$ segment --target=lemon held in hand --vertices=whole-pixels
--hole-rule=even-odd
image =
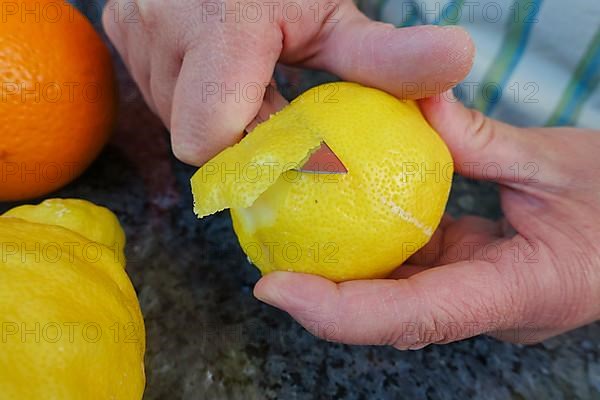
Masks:
[[[109,210],[81,200],[55,200],[46,201],[36,206],[24,206],[13,209],[0,216],[0,324],[0,399],[55,399],[68,400],[91,399],[141,399],[145,384],[144,368],[145,334],[144,324],[134,289],[125,271],[123,254],[124,234],[117,219]]]
[[[414,101],[401,101],[385,92],[351,83],[334,83],[320,86],[307,91],[282,110],[260,125],[236,145],[223,151],[198,171],[191,180],[196,212],[200,218],[230,207],[235,231],[242,247],[250,259],[264,274],[277,270],[317,274],[335,281],[384,277],[429,241],[443,214],[451,185],[453,169],[452,159],[445,144],[424,118]],[[326,143],[341,160],[349,172],[340,175],[303,173],[296,171],[322,143]]]

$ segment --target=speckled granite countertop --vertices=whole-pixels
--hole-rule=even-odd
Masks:
[[[167,134],[157,119],[151,115],[131,81],[120,65],[121,106],[120,118],[114,139],[86,174],[55,196],[84,198],[109,207],[118,215],[127,232],[128,271],[138,292],[147,327],[147,399],[314,399],[329,398],[352,399],[459,399],[474,398],[499,399],[600,399],[600,324],[594,324],[535,346],[514,346],[483,337],[443,346],[432,346],[419,351],[403,352],[381,347],[354,347],[329,343],[312,337],[284,313],[261,303],[252,297],[252,288],[259,276],[239,248],[226,212],[198,222],[193,213],[188,181],[194,170],[179,163],[170,154]],[[455,215],[470,213],[493,217],[499,214],[498,198],[492,185],[456,180],[448,210]],[[11,206],[0,203],[0,212]]]

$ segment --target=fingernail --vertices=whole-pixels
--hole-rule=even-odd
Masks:
[[[313,310],[320,307],[321,299],[319,295],[327,291],[321,285],[330,285],[330,282],[316,276],[287,272],[276,271],[267,275],[260,280],[255,287],[254,292],[254,296],[261,301],[278,308],[291,312],[299,310]]]
[[[254,290],[254,294],[255,298],[262,302],[272,306],[277,307],[277,301],[278,295],[275,288],[269,286],[265,287],[260,290]]]
[[[261,301],[265,303],[275,307],[279,307],[283,302],[280,290],[280,285],[285,278],[286,277],[281,277],[282,273],[274,272],[263,278],[256,285],[253,293],[256,298]]]

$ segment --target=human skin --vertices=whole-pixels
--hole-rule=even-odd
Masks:
[[[427,26],[397,29],[391,25],[372,21],[362,14],[350,0],[289,0],[257,2],[250,0],[180,0],[173,2],[154,0],[130,0],[126,2],[110,0],[104,9],[103,22],[107,34],[118,50],[149,106],[162,120],[171,133],[173,152],[182,161],[198,167],[227,147],[237,142],[260,109],[262,97],[246,93],[244,89],[259,86],[264,90],[271,80],[276,63],[327,70],[344,79],[383,89],[399,97],[416,99],[444,91],[464,78],[471,68],[474,49],[468,34],[461,28]],[[248,5],[262,3],[259,18],[252,14]],[[235,11],[224,15],[224,10]]]
[[[447,144],[453,156],[457,172],[469,178],[487,180],[492,179],[499,184],[501,204],[506,219],[495,221],[469,216],[454,220],[447,216],[428,245],[392,274],[389,279],[354,281],[336,284],[317,276],[285,272],[272,273],[262,278],[255,287],[255,297],[287,312],[313,333],[328,340],[352,344],[391,345],[399,349],[418,349],[430,344],[442,344],[482,334],[517,343],[534,343],[600,319],[600,227],[597,222],[600,218],[600,164],[597,155],[600,150],[600,131],[569,128],[518,128],[485,117],[479,112],[465,108],[448,94],[420,101],[422,111]]]
[[[416,349],[431,343],[445,343],[484,333],[513,342],[533,343],[600,318],[600,247],[594,239],[600,234],[596,221],[600,213],[600,183],[596,176],[600,166],[595,156],[600,149],[600,132],[572,128],[520,129],[484,117],[477,112],[466,109],[447,94],[419,101],[426,118],[445,140],[455,160],[457,172],[473,179],[489,179],[489,165],[499,166],[500,175],[493,178],[500,186],[505,220],[497,222],[474,217],[445,218],[429,245],[387,279],[333,283],[317,276],[282,272],[268,274],[255,287],[256,297],[289,313],[311,332],[329,340],[355,344],[388,344],[400,349]],[[401,29],[368,20],[350,1],[340,0],[332,10],[328,5],[332,1],[320,1],[317,15],[314,11],[315,0],[294,0],[302,9],[302,18],[295,21],[279,12],[252,22],[243,17],[215,15],[208,7],[211,1],[181,0],[175,4],[154,0],[130,1],[139,10],[133,23],[116,16],[109,6],[121,4],[110,0],[103,17],[104,26],[137,83],[148,104],[171,131],[174,155],[188,164],[201,165],[223,149],[237,142],[260,110],[262,103],[245,98],[206,96],[206,84],[224,85],[229,90],[251,84],[269,85],[276,63],[328,70],[344,79],[383,89],[399,97],[417,99],[443,92],[465,77],[471,66],[474,48],[467,34],[460,28],[418,27]],[[223,2],[229,10],[249,4],[249,0]],[[448,249],[464,249],[449,254]]]

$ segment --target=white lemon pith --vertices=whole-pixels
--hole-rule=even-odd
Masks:
[[[385,92],[355,84],[343,82],[319,86],[304,93],[285,108],[260,125],[238,144],[225,150],[200,169],[191,180],[196,212],[200,218],[230,207],[235,231],[242,247],[250,259],[264,274],[277,270],[317,274],[335,281],[384,277],[429,241],[443,214],[451,185],[453,169],[452,159],[445,144],[424,118],[415,102],[399,100]],[[300,173],[295,171],[324,140],[348,169],[348,173],[343,175]]]

